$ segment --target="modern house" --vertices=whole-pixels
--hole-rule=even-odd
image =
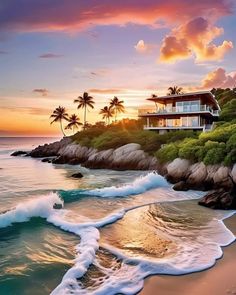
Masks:
[[[153,102],[154,107],[149,109],[139,109],[139,117],[146,119],[146,124],[144,127],[145,130],[155,130],[160,132],[158,133],[164,133],[171,130],[191,130],[210,131],[213,126],[213,122],[218,120],[220,108],[213,94],[208,91],[203,91],[201,92],[187,93],[183,94],[158,97],[154,95],[146,100]]]

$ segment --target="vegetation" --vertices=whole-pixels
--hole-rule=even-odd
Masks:
[[[86,125],[87,121],[86,120],[87,110],[88,108],[92,108],[93,110],[95,103],[92,96],[91,96],[86,92],[84,92],[82,96],[79,96],[76,100],[75,98],[74,103],[78,103],[78,104],[77,108],[80,109],[80,108],[84,109],[84,129],[86,129]]]
[[[55,109],[50,117],[50,118],[54,118],[52,122],[50,123],[52,124],[56,122],[59,122],[60,123],[60,127],[63,134],[65,137],[65,133],[62,125],[62,121],[64,120],[68,121],[68,113],[67,113],[65,108],[60,106]]]

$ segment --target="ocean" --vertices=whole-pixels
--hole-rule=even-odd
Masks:
[[[0,295],[40,295],[51,294],[55,295],[76,294],[136,294],[142,289],[145,277],[155,274],[168,274],[179,275],[204,270],[214,265],[216,260],[222,256],[222,246],[230,245],[236,238],[224,225],[223,220],[232,215],[233,211],[215,211],[200,206],[196,203],[203,193],[198,191],[176,192],[163,177],[152,171],[127,171],[93,170],[84,168],[79,165],[54,165],[27,157],[11,157],[10,154],[15,150],[30,150],[40,144],[53,142],[56,138],[0,138]],[[80,179],[74,179],[70,176],[76,172],[80,172],[85,176]]]

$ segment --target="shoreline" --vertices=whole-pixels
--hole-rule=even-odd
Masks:
[[[179,276],[163,275],[155,275],[148,277],[144,280],[144,288],[137,294],[142,295],[151,295],[155,294],[168,295],[207,295],[212,294],[217,295],[232,294],[236,294],[236,287],[235,274],[234,272],[236,268],[236,240],[231,244],[222,248],[223,256],[217,260],[214,266],[203,271]],[[234,215],[224,220],[223,221],[226,227],[236,236],[236,213]]]

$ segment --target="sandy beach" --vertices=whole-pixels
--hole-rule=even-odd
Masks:
[[[200,272],[182,276],[167,276],[169,275],[152,276],[146,279],[143,290],[138,294],[143,295],[200,295],[213,295],[236,294],[236,282],[235,278],[236,264],[236,241],[234,243],[228,246],[223,248],[223,257],[216,262],[215,266],[205,271]],[[224,221],[225,225],[236,235],[236,215]]]

